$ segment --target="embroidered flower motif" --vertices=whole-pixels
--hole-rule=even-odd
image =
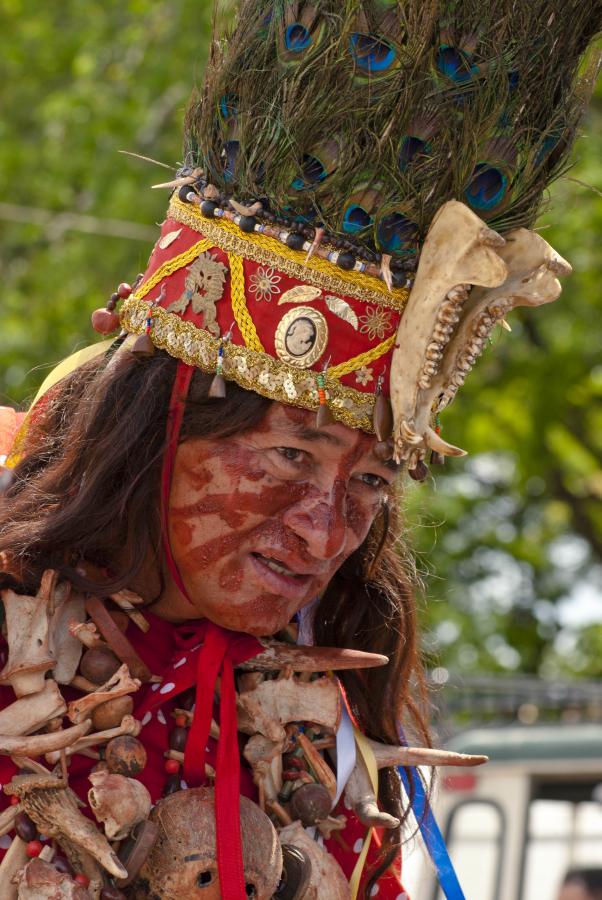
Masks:
[[[359,316],[360,328],[360,332],[368,335],[370,341],[377,337],[381,340],[385,337],[386,333],[392,329],[392,325],[390,321],[390,312],[374,307],[368,306],[364,315]]]
[[[257,301],[264,300],[269,303],[274,295],[278,295],[281,291],[279,285],[282,276],[276,274],[273,268],[258,267],[257,271],[250,276],[250,280],[249,292],[254,294]]]
[[[355,376],[356,382],[362,386],[366,386],[369,382],[373,381],[373,369],[369,367],[363,366],[355,372]]]

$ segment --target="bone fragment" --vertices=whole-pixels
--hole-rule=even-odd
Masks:
[[[325,786],[333,799],[336,797],[337,789],[336,777],[327,763],[318,751],[314,748],[312,743],[301,731],[297,736],[297,741],[308,763],[315,774],[319,782]]]
[[[142,726],[140,722],[132,716],[126,715],[119,726],[84,736],[65,749],[68,756],[81,752],[97,745],[106,743],[112,739],[124,735],[129,735],[137,737],[141,730]],[[51,765],[56,764],[60,758],[60,751],[48,753],[45,760]]]
[[[305,260],[306,265],[310,259],[319,247],[324,237],[325,233],[325,229],[322,227],[317,227],[315,230],[314,238],[307,252]]]
[[[0,754],[5,755],[27,756],[36,757],[51,751],[59,751],[74,743],[89,731],[92,722],[88,719],[81,723],[70,728],[43,734],[36,734],[28,737],[22,736],[12,736],[0,735]]]
[[[144,616],[136,607],[144,602],[142,597],[130,590],[125,589],[110,595],[112,600],[121,608],[143,633],[148,633],[150,626],[147,620]]]
[[[55,665],[55,659],[50,653],[48,645],[49,635],[49,597],[52,590],[51,583],[55,578],[54,570],[46,570],[38,594],[34,597],[20,595],[9,589],[0,592],[0,596],[4,605],[6,620],[7,641],[9,649],[8,661],[0,674],[0,684],[10,684],[18,698],[39,692],[44,688],[45,673]]]
[[[0,900],[16,900],[18,889],[14,879],[17,874],[26,864],[29,858],[26,851],[27,844],[17,836],[15,836],[5,854],[0,867]]]
[[[259,733],[276,743],[286,740],[283,726],[293,721],[304,721],[313,722],[336,731],[340,720],[341,710],[340,692],[336,680],[325,677],[305,684],[293,678],[275,681],[271,680],[264,681],[251,691],[241,692],[237,696],[238,728],[244,733],[252,735]]]
[[[52,656],[57,660],[53,670],[53,676],[58,684],[69,684],[77,671],[82,652],[82,644],[72,632],[70,627],[72,623],[84,623],[86,616],[83,596],[71,593],[69,584],[65,582],[55,590],[55,609],[50,622],[49,635],[49,649]]]
[[[471,755],[438,749],[428,748],[398,747],[382,744],[369,739],[369,743],[374,753],[378,769],[393,766],[417,766],[421,765],[430,766],[448,766],[471,767],[484,764],[488,761],[488,757],[484,755]]]
[[[245,671],[277,671],[289,666],[294,672],[322,672],[346,669],[357,669],[377,667],[388,664],[388,658],[383,655],[348,649],[295,645],[261,638],[260,642],[266,650],[236,668]]]
[[[14,702],[0,712],[0,734],[7,736],[14,736],[25,735],[38,730],[53,718],[64,715],[67,708],[66,704],[55,681],[51,679],[45,679],[42,690],[35,694],[29,694]]]
[[[13,829],[16,817],[21,810],[19,804],[15,805],[11,805],[0,814],[0,836],[4,836],[5,834]]]
[[[70,789],[66,787],[62,781],[50,775],[16,775],[4,788],[5,794],[18,796],[24,810],[35,823],[41,833],[54,838],[61,844],[65,840],[74,844],[91,854],[110,874],[116,877],[126,877],[126,871],[111,848],[107,841],[90,820],[86,819],[77,808],[77,798]]]
[[[99,705],[111,699],[133,693],[139,689],[141,683],[139,679],[131,677],[127,665],[123,664],[106,683],[87,695],[69,703],[67,715],[70,720],[77,724],[90,716],[92,710]]]
[[[83,645],[89,649],[100,647],[108,647],[105,641],[103,641],[98,632],[96,625],[91,621],[86,621],[82,623],[76,621],[70,622],[69,628],[71,635],[79,640]]]
[[[241,216],[254,216],[262,210],[263,206],[259,200],[250,205],[245,205],[237,201],[233,198],[229,198],[228,202],[233,209]]]
[[[264,800],[276,801],[282,786],[282,762],[283,742],[272,742],[259,733],[249,739],[243,751],[243,755],[252,768],[255,783],[262,793]]]
[[[88,793],[89,804],[98,822],[103,823],[106,836],[111,841],[124,839],[137,824],[147,819],[150,813],[152,803],[148,790],[140,781],[120,775],[101,770],[90,774],[89,779],[92,786]]]
[[[390,829],[398,827],[400,823],[398,819],[379,809],[376,796],[374,792],[368,770],[361,754],[358,753],[355,766],[345,788],[344,794],[346,802],[354,811],[361,822],[368,827],[374,826]]]
[[[30,860],[16,877],[16,882],[18,886],[18,900],[90,900],[91,895],[88,890],[74,881],[68,874],[59,872],[50,862],[44,859],[41,852],[40,857]],[[43,850],[52,850],[47,845]]]

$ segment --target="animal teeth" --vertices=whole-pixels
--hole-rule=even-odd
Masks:
[[[432,384],[431,380],[427,375],[423,375],[418,379],[418,384],[421,389],[426,390],[430,388]]]

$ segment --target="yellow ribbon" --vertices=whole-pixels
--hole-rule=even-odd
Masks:
[[[355,739],[357,748],[367,768],[372,786],[375,796],[378,796],[378,769],[374,753],[366,737],[358,730],[354,728]],[[349,881],[352,900],[356,900],[360,884],[362,874],[366,861],[374,829],[370,826],[364,839],[364,843],[353,872]]]
[[[72,354],[60,362],[47,376],[40,387],[28,411],[27,415],[14,438],[13,445],[5,463],[6,468],[14,468],[20,462],[21,456],[20,450],[23,444],[29,429],[29,422],[32,411],[45,394],[63,379],[84,364],[107,351],[115,339],[113,338],[88,346]]]

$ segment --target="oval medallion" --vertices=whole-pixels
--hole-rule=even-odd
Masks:
[[[325,317],[318,311],[309,307],[297,307],[288,311],[282,318],[277,327],[275,335],[275,347],[278,357],[285,362],[300,368],[309,368],[321,357],[325,350],[328,342],[328,327]]]

